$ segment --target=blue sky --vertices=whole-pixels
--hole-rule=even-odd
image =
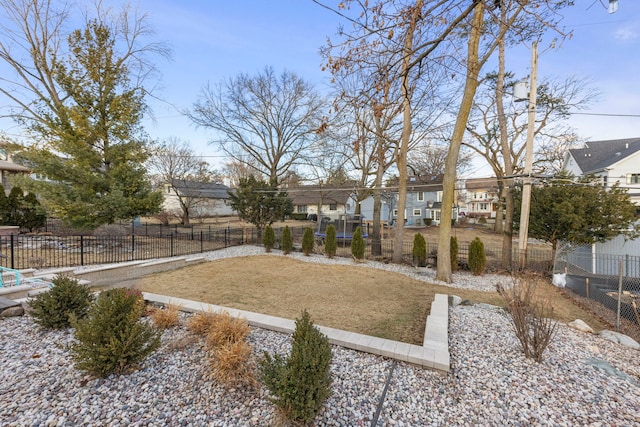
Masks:
[[[158,37],[167,41],[173,50],[173,61],[161,64],[164,89],[161,95],[173,105],[154,103],[156,122],[147,124],[147,130],[154,137],[178,136],[191,142],[199,153],[210,156],[218,154],[207,142],[210,136],[203,129],[196,129],[173,108],[187,108],[195,101],[202,86],[208,82],[215,83],[241,73],[255,74],[266,66],[273,66],[277,72],[287,68],[314,83],[318,89],[326,88],[328,76],[320,70],[321,59],[318,52],[328,36],[333,36],[340,22],[339,17],[308,0],[183,1],[150,0],[139,3],[141,9],[150,11],[151,21],[158,32]],[[538,72],[540,77],[577,75],[591,80],[594,87],[603,94],[591,107],[590,113],[640,115],[640,0],[620,0],[619,12],[609,15],[598,0],[576,0],[576,6],[565,10],[564,26],[573,30],[573,37],[556,50],[541,52]],[[570,120],[582,137],[593,140],[640,136],[640,117],[621,117],[576,115]],[[528,76],[530,55],[527,45],[516,49],[509,67],[521,77]],[[209,157],[210,163],[216,163],[222,159]]]
[[[339,17],[309,0],[247,0],[237,1],[205,0],[139,0],[133,4],[150,15],[150,23],[156,30],[158,39],[165,41],[173,51],[173,59],[169,61],[160,60],[157,65],[162,74],[162,90],[157,93],[164,101],[150,100],[156,120],[145,120],[145,127],[151,138],[162,139],[173,136],[189,141],[198,153],[207,156],[207,160],[218,167],[223,160],[207,142],[211,136],[204,129],[196,129],[179,111],[191,106],[205,83],[215,84],[226,78],[234,77],[240,73],[254,74],[272,65],[277,73],[287,68],[314,84],[319,90],[326,90],[329,76],[320,69],[322,60],[318,52],[328,36],[334,35],[340,22]],[[598,0],[576,0],[576,6],[564,10],[564,25],[575,33],[557,50],[543,52],[539,59],[539,76],[559,77],[576,75],[590,79],[603,96],[591,106],[590,113],[640,115],[640,0],[621,0],[618,12],[610,16]],[[597,140],[640,136],[640,117],[620,117],[575,115],[570,122],[585,139]],[[527,46],[522,46],[510,57],[508,67],[520,77],[528,76],[530,56]]]

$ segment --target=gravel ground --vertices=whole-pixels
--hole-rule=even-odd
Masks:
[[[447,375],[401,362],[337,347],[333,348],[333,393],[316,420],[317,426],[371,426],[388,377],[392,378],[379,414],[378,426],[392,426],[542,425],[557,426],[640,426],[640,352],[561,325],[541,364],[524,358],[506,317],[498,311],[485,308],[460,306],[450,309],[450,332],[451,370]],[[0,426],[271,426],[276,420],[274,408],[267,399],[265,390],[225,389],[210,379],[206,355],[201,341],[185,339],[189,334],[183,327],[164,332],[162,346],[146,360],[141,370],[128,375],[97,379],[75,369],[64,346],[74,339],[71,331],[56,332],[42,331],[34,325],[29,317],[0,319]],[[255,354],[266,352],[285,354],[290,348],[290,336],[253,328],[249,338]],[[484,281],[464,274],[455,274],[456,286],[492,290],[497,277],[484,276]],[[260,248],[206,254],[209,258],[261,253]],[[417,269],[367,262],[366,266],[415,274]],[[304,258],[308,261],[354,264],[349,260],[331,260],[321,257]],[[416,278],[429,281],[429,272],[420,272]]]

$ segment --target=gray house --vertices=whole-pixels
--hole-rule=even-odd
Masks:
[[[419,176],[410,176],[407,181],[407,198],[404,216],[406,225],[411,226],[424,226],[424,218],[430,218],[433,224],[438,224],[440,220],[441,205],[442,197],[442,175],[423,175]],[[383,188],[381,220],[393,224],[398,220],[398,215],[397,204],[398,198],[397,185]],[[366,221],[373,218],[373,197],[369,197],[360,203],[361,208],[361,212]]]
[[[181,180],[174,180],[173,185],[164,183],[164,191],[163,210],[181,215],[182,210],[180,199],[189,207],[191,217],[196,218],[234,215],[235,211],[231,207],[229,202],[230,198],[229,194],[230,188],[223,184],[210,182],[200,182]]]

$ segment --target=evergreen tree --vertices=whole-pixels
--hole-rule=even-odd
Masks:
[[[278,190],[277,186],[257,179],[252,175],[247,178],[242,178],[234,192],[229,192],[230,200],[232,208],[237,212],[240,218],[256,226],[260,234],[265,227],[276,221],[285,219],[285,217],[293,212],[293,205],[286,192]]]
[[[412,252],[414,265],[421,267],[426,267],[426,242],[424,236],[420,233],[416,233],[414,236],[413,247]]]
[[[304,232],[303,236],[302,245],[302,251],[305,256],[309,256],[312,251],[313,251],[314,245],[314,237],[313,230],[309,227],[307,227]]]
[[[52,78],[65,96],[65,100],[48,103],[41,99],[36,107],[43,110],[31,124],[32,129],[42,136],[45,144],[29,146],[22,155],[35,173],[46,176],[47,180],[31,181],[30,185],[41,198],[46,207],[57,217],[72,225],[94,227],[119,220],[126,220],[158,211],[162,200],[162,195],[152,191],[144,163],[148,157],[144,134],[140,123],[145,111],[143,88],[131,88],[130,81],[131,72],[127,67],[127,58],[118,57],[116,41],[109,27],[97,20],[88,22],[86,29],[73,31],[68,39],[68,55],[52,57]]]
[[[264,232],[262,240],[263,245],[265,248],[266,252],[271,252],[271,250],[275,244],[275,234],[273,228],[269,225],[267,225]]]
[[[364,257],[365,251],[365,242],[362,236],[361,226],[358,226],[355,231],[351,243],[351,251],[354,258],[361,261]]]
[[[450,250],[451,268],[452,272],[457,270],[458,268],[458,263],[459,247],[457,239],[457,237],[453,236],[451,236],[450,243]]]
[[[327,257],[332,258],[336,255],[337,247],[337,241],[336,232],[335,228],[333,224],[329,224],[326,229],[325,246],[325,253]]]
[[[284,254],[286,255],[292,252],[293,248],[293,243],[291,231],[288,226],[285,226],[284,230],[282,231],[281,242],[281,248]]]
[[[470,269],[474,275],[481,275],[484,273],[486,265],[486,256],[483,242],[477,237],[469,244],[469,265]]]

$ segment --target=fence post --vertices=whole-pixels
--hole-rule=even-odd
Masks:
[[[203,247],[203,231],[200,231],[200,252],[202,253],[204,252]]]
[[[228,246],[227,242],[228,236],[228,228],[225,228],[224,231],[224,247],[227,248]]]
[[[84,266],[84,241],[82,233],[80,236],[80,265],[83,266]]]
[[[132,234],[131,239],[131,250],[132,256],[131,254],[131,259],[134,260],[135,258],[134,253],[135,255],[135,234]]]
[[[15,269],[14,262],[14,235],[13,232],[10,236],[10,247],[11,269]]]
[[[616,320],[616,331],[619,332],[620,330],[620,321],[621,303],[623,276],[623,261],[619,259],[619,267],[618,290],[617,307]]]
[[[174,249],[174,235],[172,234],[170,234],[170,257],[173,257]]]

